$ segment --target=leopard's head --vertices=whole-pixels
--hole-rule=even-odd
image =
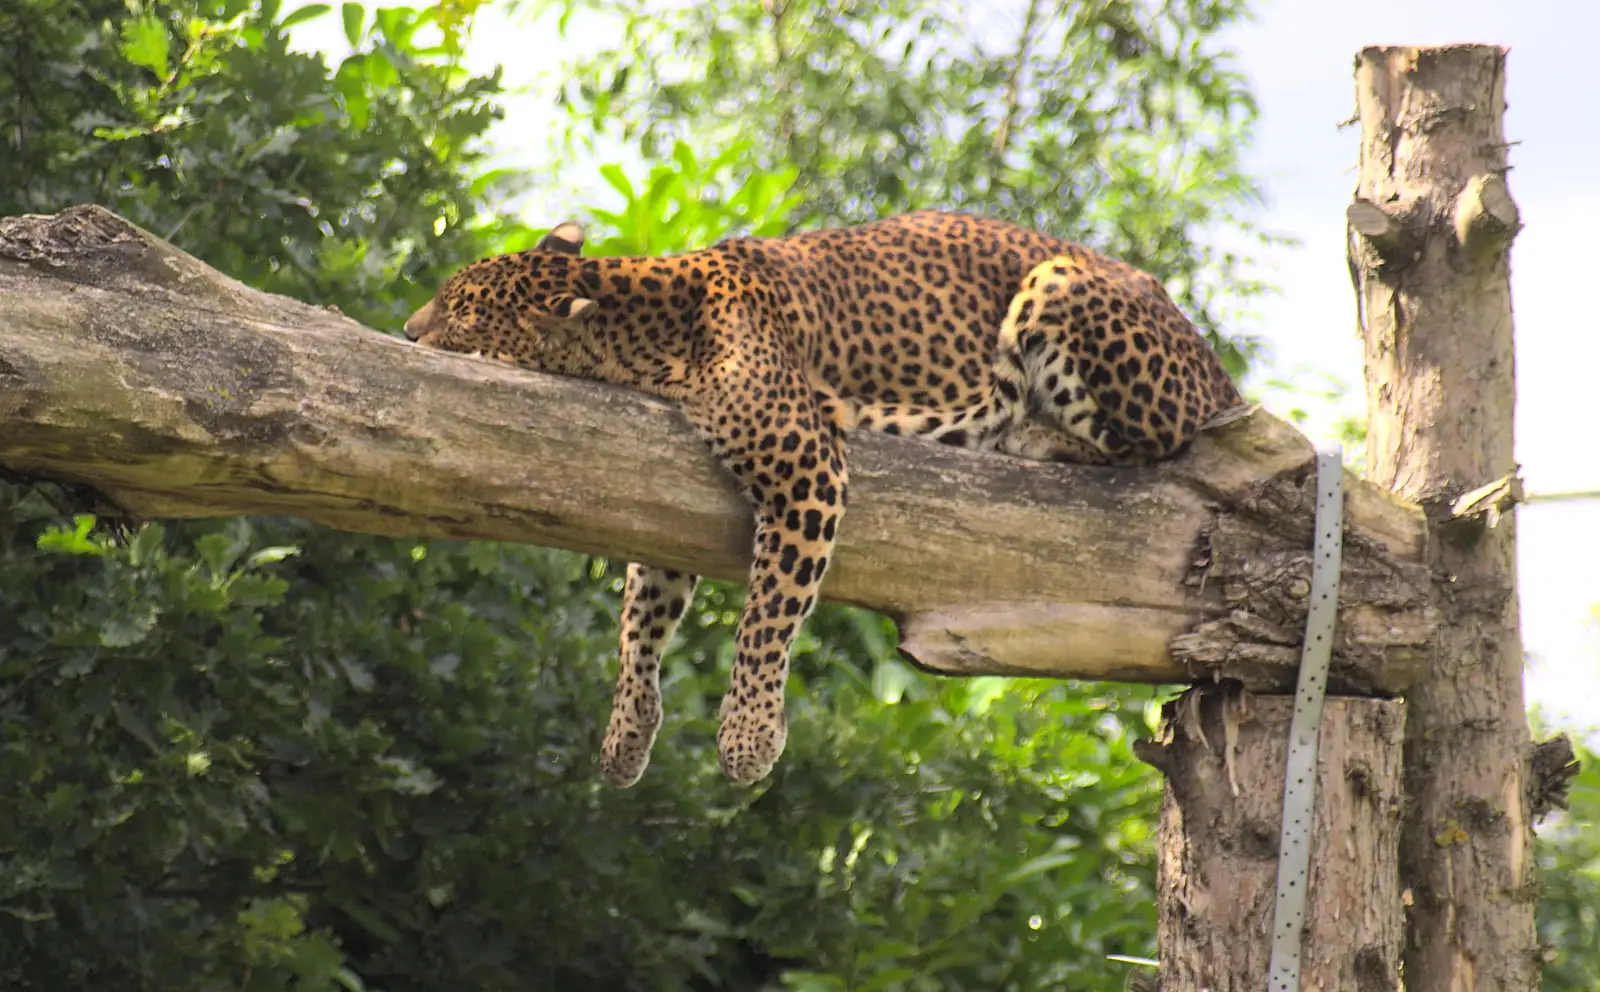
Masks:
[[[556,226],[529,251],[473,262],[450,277],[433,298],[406,321],[403,331],[409,339],[427,347],[497,359],[536,369],[565,372],[574,363],[584,327],[595,315],[596,303],[576,289],[577,259],[584,237],[581,226],[569,221]]]

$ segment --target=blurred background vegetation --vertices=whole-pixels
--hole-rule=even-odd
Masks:
[[[664,672],[669,717],[646,780],[623,793],[600,786],[594,764],[613,671],[619,565],[561,551],[348,535],[281,518],[142,527],[121,541],[57,509],[50,488],[0,483],[0,987],[22,990],[805,990],[1124,989],[1131,969],[1106,955],[1154,956],[1153,841],[1160,779],[1130,754],[1162,695],[1148,688],[929,677],[899,661],[886,620],[836,606],[821,609],[798,649],[789,751],[775,776],[754,791],[733,790],[716,773],[713,726],[740,589],[707,585]],[[623,0],[544,2],[538,12],[611,18],[616,42],[568,64],[552,161],[494,169],[483,144],[503,97],[498,76],[473,76],[462,59],[478,0],[407,9],[247,0],[0,0],[0,216],[100,202],[250,285],[327,305],[392,332],[455,265],[528,245],[541,233],[502,209],[543,172],[597,177],[605,197],[576,205],[598,253],[677,252],[740,233],[771,234],[936,205],[981,209],[1092,243],[1160,274],[1222,350],[1233,372],[1271,382],[1254,338],[1223,330],[1256,293],[1249,258],[1214,248],[1219,229],[1270,249],[1253,216],[1262,190],[1238,165],[1255,113],[1249,89],[1212,38],[1248,11],[1232,0],[1033,2],[1012,49],[986,51],[942,3],[729,0],[703,5]],[[1600,989],[1600,780],[1590,759],[1569,814],[1542,831],[1542,937],[1554,947],[1546,989]],[[286,31],[320,17],[340,24],[352,53],[334,58],[293,49]]]

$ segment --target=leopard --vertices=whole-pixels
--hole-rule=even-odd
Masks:
[[[818,600],[847,506],[849,436],[862,429],[1035,460],[1109,466],[1144,464],[1180,455],[1205,427],[1245,407],[1217,352],[1151,274],[1084,246],[999,219],[925,209],[863,224],[768,237],[733,237],[704,249],[666,256],[585,256],[585,230],[574,220],[555,225],[530,249],[476,261],[455,272],[404,324],[404,335],[417,345],[637,389],[675,405],[737,484],[755,518],[752,558],[717,735],[718,763],[728,780],[748,786],[769,776],[787,744],[786,689],[792,646]],[[598,765],[611,785],[629,787],[644,775],[662,719],[660,673],[663,656],[701,581],[689,572],[631,563],[622,584],[617,682]]]

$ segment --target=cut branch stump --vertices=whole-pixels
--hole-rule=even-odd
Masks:
[[[1160,737],[1135,748],[1145,760],[1162,770],[1168,779],[1161,810],[1157,892],[1161,991],[1258,992],[1268,988],[1284,780],[1294,699],[1287,696],[1253,696],[1235,686],[1195,687],[1165,706]],[[1395,992],[1404,926],[1398,859],[1404,707],[1397,701],[1333,696],[1327,700],[1322,719],[1301,966],[1301,988],[1310,992]]]

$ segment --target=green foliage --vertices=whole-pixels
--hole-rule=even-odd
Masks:
[[[103,204],[249,284],[320,304],[332,304],[376,327],[395,327],[429,295],[429,286],[462,262],[525,232],[477,217],[484,196],[495,191],[471,180],[482,155],[475,142],[500,112],[493,103],[497,77],[472,77],[458,66],[460,16],[449,7],[381,9],[368,27],[359,4],[346,5],[343,17],[357,50],[331,72],[320,57],[290,50],[285,27],[329,12],[325,5],[311,5],[280,19],[277,0],[171,0],[129,8],[120,2],[57,3],[53,0],[0,0],[0,38],[10,39],[0,76],[0,213],[52,212],[83,201]]]
[[[748,155],[748,142],[735,141],[709,162],[701,163],[688,144],[679,140],[672,149],[670,158],[654,165],[643,182],[636,186],[619,163],[600,166],[599,175],[624,201],[620,211],[592,208],[590,214],[607,228],[610,236],[589,243],[591,255],[654,255],[711,245],[727,237],[740,235],[775,236],[783,234],[802,198],[792,189],[797,174],[793,167],[772,172],[741,173],[738,167]]]
[[[651,776],[627,793],[600,787],[592,766],[610,690],[601,673],[614,648],[615,596],[579,556],[532,549],[356,538],[285,521],[142,529],[123,546],[95,536],[84,519],[57,525],[13,501],[6,506],[12,551],[0,571],[9,609],[0,621],[0,865],[0,972],[12,988],[570,988],[962,988],[1117,987],[1102,954],[1148,952],[1152,902],[1149,833],[1156,786],[1127,753],[1127,726],[1141,719],[1115,697],[1086,697],[1055,684],[920,679],[883,654],[875,617],[828,609],[801,654],[790,758],[770,785],[748,794],[720,781],[712,747],[715,708],[726,673],[730,599],[723,587],[707,590],[665,675],[670,719]]]
[[[1577,749],[1582,768],[1572,787],[1569,809],[1540,831],[1538,857],[1543,893],[1538,908],[1539,942],[1553,952],[1543,971],[1543,988],[1551,992],[1592,992],[1600,987],[1600,754],[1581,746]]]
[[[598,134],[637,143],[647,158],[663,155],[679,140],[701,149],[738,146],[745,171],[760,173],[793,167],[803,199],[793,217],[796,227],[860,221],[920,207],[972,208],[1085,241],[1163,277],[1185,308],[1213,336],[1235,376],[1241,374],[1258,343],[1248,335],[1220,333],[1234,303],[1264,290],[1248,276],[1249,259],[1215,246],[1217,232],[1235,230],[1264,243],[1248,214],[1260,201],[1260,187],[1241,170],[1240,156],[1257,112],[1246,82],[1214,40],[1216,32],[1246,17],[1244,0],[1029,2],[1015,35],[995,40],[995,10],[982,4],[964,12],[933,0],[895,0],[885,3],[735,0],[711,4],[643,4],[633,0],[548,0],[533,7],[597,13],[622,27],[618,42],[567,67],[563,101],[574,111],[565,148],[587,148]]]

